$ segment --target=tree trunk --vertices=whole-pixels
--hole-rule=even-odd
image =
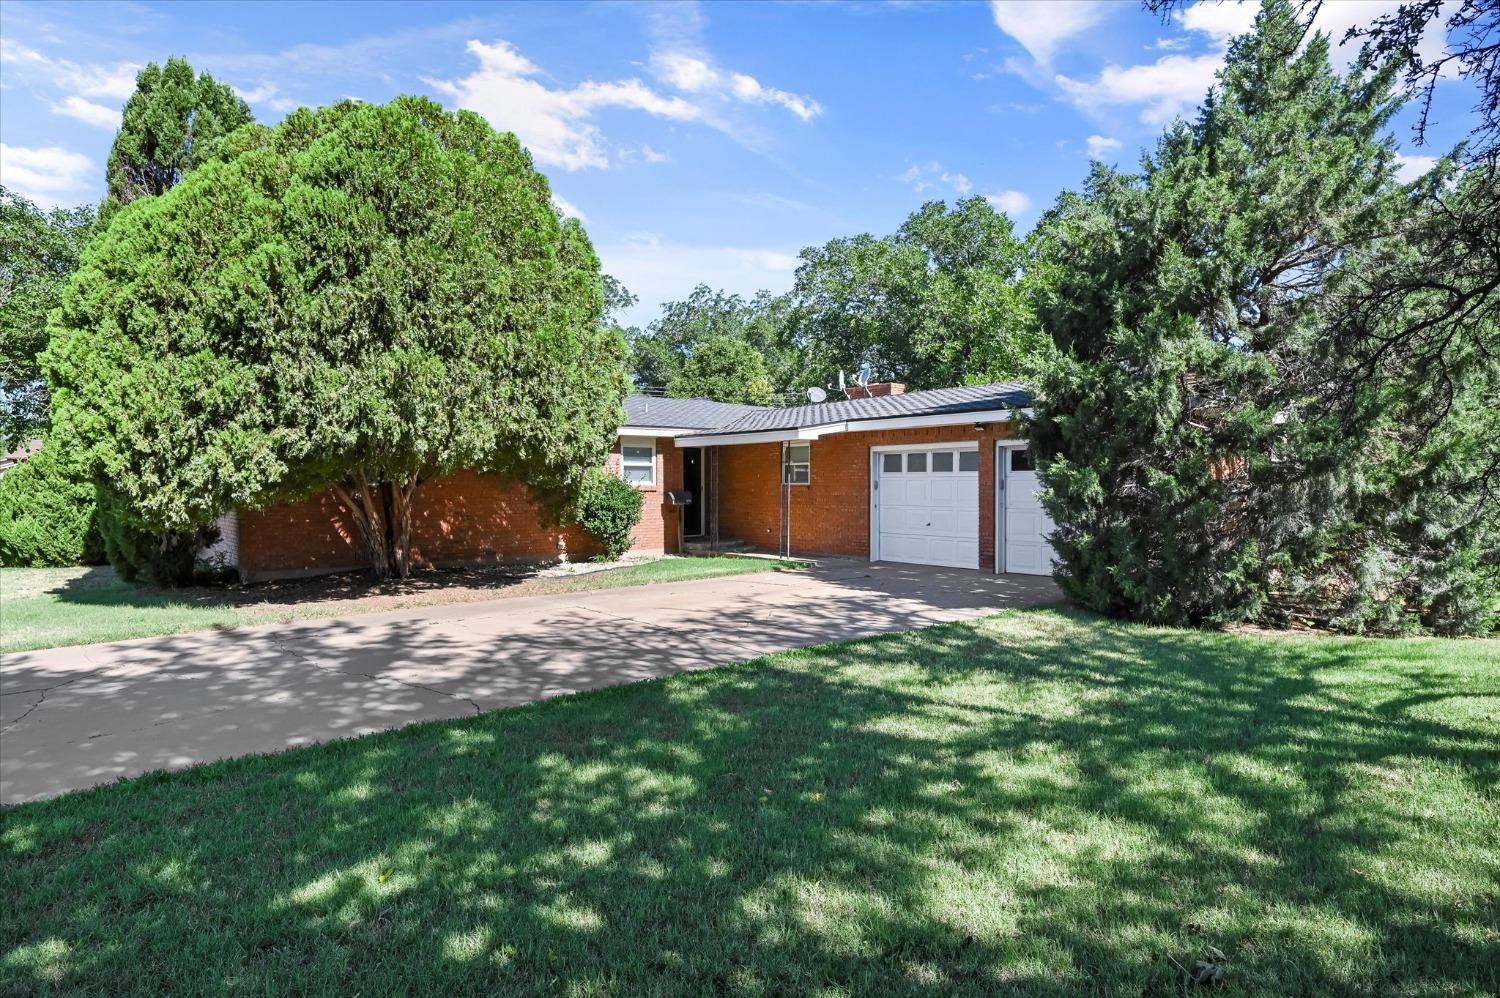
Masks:
[[[378,579],[387,577],[391,568],[387,538],[387,524],[375,491],[378,486],[373,486],[362,472],[354,472],[347,481],[333,484],[333,491],[350,514],[366,550],[372,570]]]
[[[406,482],[387,482],[371,483],[362,472],[356,472],[345,481],[332,485],[334,493],[349,512],[367,553],[372,571],[381,580],[393,575],[403,579],[410,577],[412,567],[411,548],[413,499],[424,478],[414,472]]]

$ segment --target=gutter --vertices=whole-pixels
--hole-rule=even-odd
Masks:
[[[869,432],[887,430],[1014,421],[1017,409],[995,409],[956,413],[947,413],[854,420],[804,427],[742,433],[707,433],[688,431],[674,440],[677,446],[709,446],[814,440],[823,436],[851,432]],[[1032,409],[1018,410],[1029,416]]]

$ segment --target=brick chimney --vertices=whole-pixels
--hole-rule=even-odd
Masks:
[[[846,388],[846,397],[851,400],[885,396],[904,395],[906,388],[905,384],[894,382],[883,382],[881,383],[873,383],[865,386],[851,385]]]

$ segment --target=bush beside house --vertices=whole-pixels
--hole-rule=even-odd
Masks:
[[[57,567],[101,562],[105,553],[97,523],[94,486],[66,458],[64,448],[46,447],[0,477],[0,564],[9,567]]]
[[[599,469],[593,469],[585,477],[580,488],[572,516],[581,527],[601,545],[601,557],[615,561],[625,555],[631,547],[632,531],[641,519],[643,511],[643,494],[619,477]]]

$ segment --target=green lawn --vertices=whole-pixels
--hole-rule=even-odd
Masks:
[[[1157,994],[1184,991],[1182,969],[1218,950],[1230,994],[1483,995],[1500,987],[1500,642],[1224,635],[1119,625],[1057,611],[1034,611],[820,649],[308,749],[153,776],[6,811],[0,847],[0,989],[15,993],[669,994]]]
[[[522,579],[504,575],[501,569],[456,570],[420,576],[410,581],[380,583],[358,574],[227,589],[198,586],[180,590],[159,590],[123,582],[110,568],[25,569],[0,567],[0,652],[75,645],[241,625],[350,614],[450,602],[599,589],[804,567],[802,563],[726,557],[675,557],[575,576]]]

